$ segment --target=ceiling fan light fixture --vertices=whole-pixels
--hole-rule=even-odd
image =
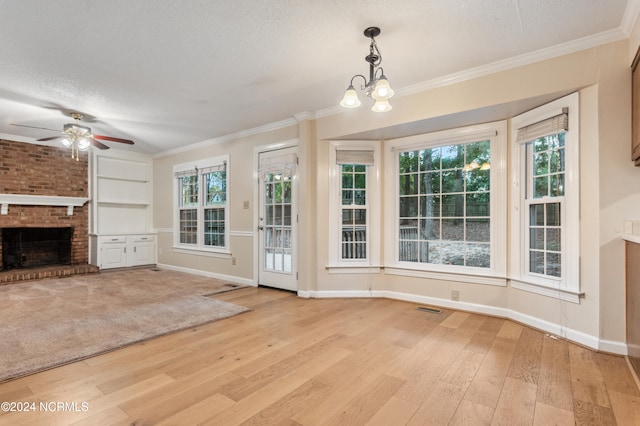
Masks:
[[[72,143],[67,137],[65,137],[61,139],[61,141],[62,145],[67,148],[71,147]]]
[[[84,137],[80,137],[77,142],[78,149],[82,151],[86,151],[90,147],[90,143],[89,139]]]

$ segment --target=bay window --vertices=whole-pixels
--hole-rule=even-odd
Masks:
[[[573,94],[513,118],[513,173],[514,190],[512,199],[514,215],[512,219],[512,283],[513,287],[575,302],[579,301],[580,288],[579,281],[579,131],[578,94]]]
[[[389,141],[386,153],[387,172],[392,176],[387,182],[387,192],[392,197],[386,208],[387,226],[386,235],[391,244],[386,245],[385,267],[394,273],[404,270],[500,277],[494,281],[482,281],[491,284],[504,285],[506,233],[505,229],[506,185],[504,150],[506,124],[501,122],[421,135]]]
[[[333,141],[330,145],[330,159],[331,160],[329,218],[331,232],[329,236],[329,268],[342,268],[339,272],[350,272],[348,268],[380,268],[380,242],[379,187],[378,183],[379,175],[378,156],[379,142],[367,141]],[[353,269],[359,271],[363,269]]]

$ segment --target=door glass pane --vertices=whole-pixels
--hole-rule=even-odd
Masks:
[[[289,178],[279,175],[269,174],[264,186],[265,197],[264,202],[264,231],[265,235],[264,242],[264,271],[291,273],[292,237],[292,184]]]

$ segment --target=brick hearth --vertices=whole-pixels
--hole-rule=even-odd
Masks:
[[[17,283],[23,281],[48,278],[63,277],[74,275],[81,275],[100,272],[97,266],[85,264],[86,265],[76,265],[64,266],[64,265],[25,269],[13,270],[2,272],[0,272],[0,286],[4,285]]]

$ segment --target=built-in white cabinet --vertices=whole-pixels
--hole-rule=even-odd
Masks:
[[[113,149],[103,151],[95,150],[91,157],[91,176],[90,185],[91,195],[90,214],[91,218],[89,243],[90,247],[90,262],[103,269],[152,264],[156,264],[156,237],[152,232],[152,159],[148,155]]]
[[[156,264],[156,240],[155,235],[145,234],[140,235],[122,235],[118,236],[114,235],[97,237],[97,265],[102,269],[117,268]]]

